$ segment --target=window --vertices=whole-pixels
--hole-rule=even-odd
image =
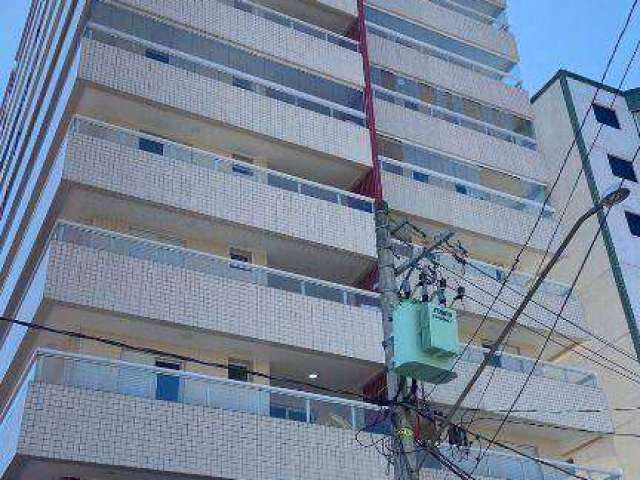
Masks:
[[[180,388],[180,378],[175,375],[162,374],[158,373],[156,379],[156,393],[155,398],[158,400],[163,400],[176,402],[179,400]],[[155,365],[156,367],[173,370],[181,370],[180,364],[173,362],[161,360],[156,360]]]
[[[637,237],[640,237],[640,215],[629,212],[625,212],[625,214],[629,227],[631,234]]]
[[[139,138],[139,149],[150,153],[159,155],[163,155],[164,151],[164,146],[162,143],[146,138]]]
[[[254,173],[252,168],[249,166],[241,164],[235,163],[232,167],[232,172],[240,175],[247,176],[253,176]]]
[[[620,129],[620,124],[616,112],[608,107],[604,107],[600,105],[594,104],[593,106],[593,110],[596,118],[599,123],[609,126],[613,128]]]
[[[421,172],[415,171],[414,170],[412,174],[414,180],[424,183],[429,183],[429,176],[426,174]]]
[[[608,158],[612,173],[616,176],[630,181],[637,182],[637,178],[634,170],[632,162],[623,159],[612,155],[608,155]]]
[[[146,49],[145,52],[145,56],[150,59],[158,61],[164,63],[169,63],[169,56],[165,53],[152,49]]]
[[[246,361],[238,360],[234,360],[230,359],[228,365],[228,379],[244,382],[250,382],[250,376],[249,372],[250,368],[250,363]]]

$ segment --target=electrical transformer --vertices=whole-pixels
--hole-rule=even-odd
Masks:
[[[447,383],[455,378],[456,374],[451,371],[455,357],[459,352],[458,329],[456,311],[446,307],[432,303],[425,303],[415,300],[404,300],[396,307],[393,313],[393,334],[394,356],[393,367],[397,374],[408,377],[432,383]]]

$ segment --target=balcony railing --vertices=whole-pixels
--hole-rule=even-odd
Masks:
[[[537,151],[537,143],[527,136],[518,134],[460,114],[422,101],[410,96],[374,85],[374,97],[430,117],[446,121],[455,125],[462,127],[526,148],[530,150]]]
[[[132,131],[83,117],[75,117],[70,127],[70,131],[86,135],[137,150],[141,150],[151,153],[213,170],[229,175],[241,177],[248,181],[269,185],[271,187],[297,193],[346,207],[373,214],[373,201],[366,197],[257,166],[244,162],[235,160],[192,147],[190,147],[144,133]]]
[[[596,375],[594,373],[579,369],[547,362],[541,362],[534,368],[535,363],[533,359],[517,355],[510,354],[503,352],[496,355],[491,359],[490,366],[527,375],[533,370],[533,376],[593,388],[598,388],[599,386]],[[482,348],[473,346],[469,346],[462,354],[462,360],[474,364],[480,364],[489,353],[489,349]]]
[[[357,41],[322,28],[318,26],[296,19],[285,14],[258,4],[245,0],[215,0],[221,3],[227,5],[239,10],[245,11],[291,29],[314,37],[350,50],[355,52],[359,52],[359,45]]]
[[[548,460],[544,460],[548,465],[543,464],[533,459],[493,450],[469,449],[468,454],[453,450],[447,447],[441,447],[441,453],[453,461],[466,472],[473,472],[474,478],[489,478],[499,480],[575,480],[575,478],[584,478],[590,480],[622,480],[624,476],[618,471],[613,471]],[[444,468],[438,463],[431,461],[426,464],[424,468],[439,469]],[[482,453],[481,460],[478,465],[477,458]]]
[[[35,358],[35,381],[50,384],[63,385],[136,397],[174,402],[222,409],[306,423],[356,430],[364,428],[380,416],[383,408],[371,404],[345,399],[204,375],[121,361],[40,349]]]
[[[415,39],[403,34],[381,26],[372,24],[367,22],[367,31],[377,36],[398,44],[420,52],[429,56],[435,57],[473,72],[492,79],[497,80],[511,86],[522,89],[522,79],[517,69],[509,72],[496,69],[483,64]]]
[[[543,206],[536,202],[511,195],[438,172],[405,163],[382,157],[381,162],[382,169],[387,172],[411,179],[418,182],[431,185],[463,195],[501,205],[511,209],[522,211],[537,215]],[[552,218],[555,211],[551,208],[546,206],[542,211],[543,218]]]
[[[201,252],[115,232],[68,222],[59,222],[54,229],[52,239],[58,241],[124,256],[199,272],[205,274],[263,286],[338,303],[348,306],[364,308],[379,308],[379,294],[269,268],[251,264]]]
[[[476,259],[469,258],[465,259],[467,266],[466,268],[453,258],[450,254],[438,253],[437,256],[439,263],[454,271],[460,275],[480,275],[489,277],[501,283],[507,278],[510,269],[486,263]],[[551,280],[545,280],[539,289],[539,292],[549,295],[564,297],[570,293],[570,286]],[[534,277],[522,272],[514,271],[510,274],[508,285],[522,289],[523,296],[534,281]],[[414,249],[422,247],[408,245],[398,242],[393,245],[397,254],[409,258],[413,255]],[[485,273],[478,272],[477,270]]]
[[[484,275],[476,270],[479,270],[488,276],[501,283],[506,279],[509,273],[509,269],[490,264],[474,259],[466,259],[467,264],[473,265],[465,270],[467,275]],[[570,286],[551,280],[545,280],[539,289],[539,292],[549,295],[564,297],[571,292]],[[525,273],[513,271],[509,279],[508,285],[520,288],[524,294],[534,282],[534,277]],[[439,262],[462,275],[465,271],[462,265],[458,262],[450,255],[439,254]]]
[[[298,69],[290,65],[271,58],[254,54],[229,42],[200,34],[102,1],[95,1],[92,5],[92,12],[84,35],[98,42],[186,71],[287,103],[343,121],[364,125],[363,94],[361,88]]]
[[[131,363],[122,361],[42,349],[36,352],[28,378],[40,383],[70,386],[82,389],[120,394],[127,396],[188,404],[233,411],[292,421],[381,434],[388,434],[388,423],[380,421],[384,416],[383,407],[356,401],[292,390],[207,376],[199,374]],[[475,470],[475,476],[500,480],[570,480],[572,476],[528,458],[492,450],[486,451],[476,469],[476,458],[480,452],[476,449],[470,449],[467,455],[461,456],[446,446],[440,448],[443,454],[455,460],[460,467],[469,472]],[[623,480],[620,473],[559,462],[545,461],[590,480]],[[441,470],[443,466],[426,458],[423,465],[424,469]]]
[[[423,0],[427,2],[431,2],[455,12],[459,13],[467,17],[491,26],[497,31],[509,31],[509,23],[506,15],[506,11],[502,11],[498,16],[492,16],[458,3],[454,0]]]
[[[259,78],[188,54],[165,48],[160,45],[145,41],[139,38],[134,38],[113,30],[108,29],[96,24],[89,24],[84,36],[106,45],[182,69],[229,85],[308,110],[342,121],[356,124],[360,126],[365,126],[365,118],[364,113],[293,89],[280,84]]]

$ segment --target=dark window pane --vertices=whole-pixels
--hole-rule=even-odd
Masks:
[[[351,208],[359,210],[370,213],[373,213],[373,205],[372,203],[362,199],[350,197],[344,197],[343,202]]]
[[[232,380],[247,382],[249,381],[249,374],[247,365],[235,364],[228,364],[228,378]]]
[[[382,165],[382,170],[402,176],[403,175],[403,171],[402,167],[388,163],[389,162],[383,162]]]
[[[150,153],[159,155],[163,155],[164,151],[164,145],[161,143],[150,139],[144,138],[139,138],[139,149]]]
[[[630,181],[637,182],[637,179],[632,162],[628,161],[612,155],[608,155],[609,162],[611,169],[612,173],[616,176]]]
[[[456,184],[455,187],[456,192],[460,193],[461,194],[467,194],[467,187],[463,185],[459,184]]]
[[[593,106],[593,110],[596,118],[599,123],[609,126],[613,128],[619,129],[621,128],[619,122],[616,112],[610,108],[604,107],[600,105],[594,104]]]
[[[238,164],[234,164],[232,167],[232,172],[243,175],[248,176],[253,176],[254,173],[252,168],[246,165]]]
[[[253,89],[253,84],[251,81],[241,78],[237,77],[233,77],[233,85],[237,87],[241,88],[245,90],[252,91]]]
[[[630,212],[625,212],[625,214],[629,227],[631,234],[637,237],[640,237],[640,215],[635,214]]]
[[[161,400],[171,401],[175,402],[179,400],[180,382],[179,376],[161,374],[157,374],[156,383],[156,399]],[[156,361],[155,364],[157,367],[174,370],[180,370],[180,365],[172,362]]]
[[[426,174],[421,172],[415,171],[412,174],[414,180],[416,180],[425,183],[429,183],[429,175]]]
[[[169,55],[159,51],[152,49],[146,49],[145,54],[146,57],[163,63],[169,63]]]

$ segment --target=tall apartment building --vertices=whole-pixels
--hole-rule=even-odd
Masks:
[[[612,373],[610,362],[603,362],[607,368],[597,367],[612,409],[615,431],[619,436],[594,442],[582,451],[581,456],[610,457],[609,462],[617,455],[627,478],[639,478],[640,465],[636,453],[640,448],[640,440],[630,435],[640,434],[640,422],[637,415],[627,407],[640,405],[640,392],[637,381],[640,376],[639,356],[640,350],[639,322],[640,318],[640,237],[640,189],[637,184],[640,173],[640,139],[633,115],[636,91],[625,92],[566,71],[559,71],[534,98],[534,109],[539,119],[537,131],[541,149],[553,170],[557,171],[566,156],[568,142],[575,137],[576,146],[571,153],[554,200],[557,206],[566,202],[579,174],[579,180],[567,211],[567,218],[574,218],[579,212],[589,208],[610,190],[623,183],[632,193],[625,202],[581,231],[570,259],[575,265],[582,260],[598,228],[598,221],[602,223],[602,233],[595,246],[577,288],[589,329],[608,342],[609,347],[594,339],[589,343],[602,357],[617,362],[613,368],[625,376]],[[583,366],[585,358],[577,358],[569,351],[564,359]],[[572,269],[567,263],[567,271],[572,273]],[[589,108],[595,97],[594,107]]]
[[[382,190],[395,218],[409,218],[431,233],[451,228],[472,256],[466,269],[444,255],[442,272],[467,287],[468,298],[459,307],[462,341],[469,341],[542,207],[550,172],[538,149],[530,100],[510,74],[518,64],[516,43],[505,20],[504,0],[370,0],[365,5],[353,0],[34,0],[17,57],[16,77],[6,97],[2,127],[0,254],[1,309],[5,316],[185,356],[184,360],[3,323],[0,356],[0,473],[3,479],[109,479],[131,474],[139,478],[316,479],[387,479],[385,458],[356,442],[356,431],[378,436],[379,407],[312,386],[361,392],[383,368],[382,327],[378,294],[372,291],[376,261],[372,200],[374,159],[382,164]],[[614,431],[602,384],[592,367],[574,369],[553,360],[584,341],[585,311],[572,295],[557,328],[551,328],[568,286],[549,279],[464,406],[476,429],[491,432],[522,386],[547,335],[552,339],[500,439],[531,456],[548,459],[546,465],[494,447],[483,455],[474,476],[497,480],[570,478],[549,464],[593,480],[622,479],[615,465],[592,458],[575,458],[574,452]],[[424,388],[443,409],[451,405],[520,300],[554,230],[554,210],[548,206],[511,280],[457,368],[458,379],[448,384]],[[463,468],[475,469],[478,443],[465,458],[444,448]],[[453,478],[439,465],[425,463],[421,478]]]
[[[625,96],[629,110],[631,111],[634,116],[637,128],[640,133],[640,87],[638,88],[632,89],[625,92]]]

